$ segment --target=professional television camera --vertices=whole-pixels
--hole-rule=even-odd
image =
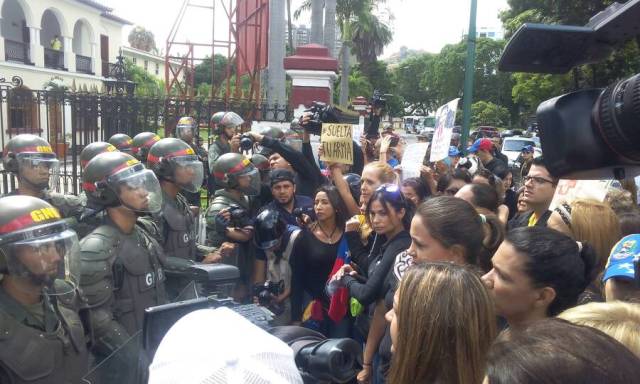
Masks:
[[[577,179],[623,179],[640,173],[640,131],[638,127],[640,120],[640,75],[636,74],[604,89],[591,89],[578,91],[555,97],[540,104],[537,110],[537,121],[540,129],[541,141],[546,166],[553,176]],[[615,47],[638,35],[637,22],[640,17],[640,0],[631,0],[623,4],[615,3],[596,15],[583,27],[573,26],[534,24],[525,24],[518,29],[505,48],[499,63],[499,69],[503,71],[559,74],[567,72],[575,66],[600,61],[608,57]]]
[[[260,305],[269,309],[276,315],[281,315],[284,311],[284,306],[275,302],[273,299],[284,292],[284,281],[274,282],[268,280],[263,283],[256,283],[253,287],[253,296],[257,298]]]
[[[322,102],[314,101],[309,109],[305,110],[304,112],[311,115],[310,120],[303,124],[301,118],[300,120],[301,126],[311,134],[320,135],[322,123],[335,123],[358,124],[359,120],[359,115],[352,111],[349,111],[339,106],[328,105]]]

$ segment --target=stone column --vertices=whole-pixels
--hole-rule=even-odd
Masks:
[[[73,51],[72,46],[73,41],[71,37],[66,37],[66,35],[63,39],[64,64],[64,68],[71,72],[75,72],[76,68],[75,55]]]
[[[31,63],[33,63],[38,67],[44,67],[44,48],[41,44],[40,39],[40,32],[41,28],[37,27],[33,27],[29,26],[30,38],[29,51],[30,49],[29,55]]]
[[[101,75],[101,67],[99,70],[99,66],[101,66],[101,61],[99,60],[98,53],[98,48],[97,43],[93,42],[90,44],[91,48],[91,58],[92,72],[97,75]]]
[[[268,106],[266,116],[262,116],[266,120],[283,120],[285,116],[279,116],[276,113],[277,109],[286,106],[285,72],[283,64],[283,60],[285,55],[285,4],[284,0],[270,0],[269,5],[269,39],[268,62],[267,87],[267,102]]]
[[[325,0],[324,37],[324,44],[328,49],[331,57],[337,57],[335,48],[336,38],[336,0]]]
[[[311,0],[312,4],[311,15],[311,24],[310,43],[315,44],[323,44],[323,10],[324,0]]]

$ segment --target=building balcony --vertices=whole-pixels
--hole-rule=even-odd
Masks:
[[[29,57],[29,45],[26,43],[11,40],[7,39],[4,39],[5,45],[5,61],[11,61],[18,62],[26,64],[31,64]]]
[[[94,73],[92,69],[92,58],[87,56],[76,54],[76,71],[82,73],[90,74],[93,75]]]
[[[44,48],[44,63],[46,68],[66,70],[64,67],[64,52],[62,51],[52,49],[48,48]]]

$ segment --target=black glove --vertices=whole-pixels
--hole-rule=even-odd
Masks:
[[[226,230],[229,226],[230,224],[230,220],[226,218],[220,212],[214,217],[215,223],[215,229],[218,234],[223,235],[225,234]]]

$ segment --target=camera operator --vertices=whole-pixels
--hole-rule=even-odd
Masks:
[[[508,230],[516,228],[530,226],[546,226],[548,220],[551,215],[549,208],[556,190],[558,179],[552,176],[545,166],[543,156],[533,159],[528,175],[523,178],[524,186],[524,201],[531,210],[520,215],[515,216],[508,224]]]
[[[212,115],[210,121],[211,132],[215,137],[214,141],[208,146],[208,163],[211,170],[217,159],[224,154],[229,153],[238,153],[240,146],[240,134],[237,129],[245,122],[240,116],[233,112],[220,111]],[[209,178],[208,188],[211,195],[217,189],[223,187],[215,183],[215,178]]]
[[[272,171],[276,169],[286,169],[295,173],[296,177],[296,185],[300,187],[297,192],[301,195],[311,198],[318,187],[326,182],[317,166],[309,161],[302,152],[296,150],[287,144],[256,132],[247,132],[246,135],[250,136],[255,142],[273,151],[269,158],[270,164]]]
[[[312,211],[313,207],[313,201],[309,197],[295,194],[297,187],[295,181],[295,174],[287,169],[274,169],[270,175],[270,186],[273,199],[270,203],[264,206],[263,210],[275,210],[279,212],[283,220],[289,225],[297,226],[298,210],[303,213]]]
[[[274,209],[265,209],[257,217],[254,224],[254,243],[257,248],[255,256],[255,261],[253,281],[254,285],[254,293],[260,304],[269,307],[276,316],[272,325],[288,325],[291,321],[291,271],[290,260],[294,244],[301,230],[295,226],[287,224],[281,212]],[[282,289],[275,292],[264,287],[282,281]]]
[[[251,221],[255,206],[252,196],[257,196],[260,191],[260,177],[259,172],[249,159],[238,153],[228,153],[219,157],[213,166],[212,173],[216,180],[216,184],[224,187],[215,192],[206,213],[207,231],[207,245],[220,248],[225,243],[235,243],[235,256],[221,260],[227,264],[235,265],[240,269],[241,281],[246,285],[250,281],[253,258],[253,248],[250,241],[253,237],[253,227]],[[242,296],[246,293],[241,290],[247,287],[240,284],[237,294]]]

